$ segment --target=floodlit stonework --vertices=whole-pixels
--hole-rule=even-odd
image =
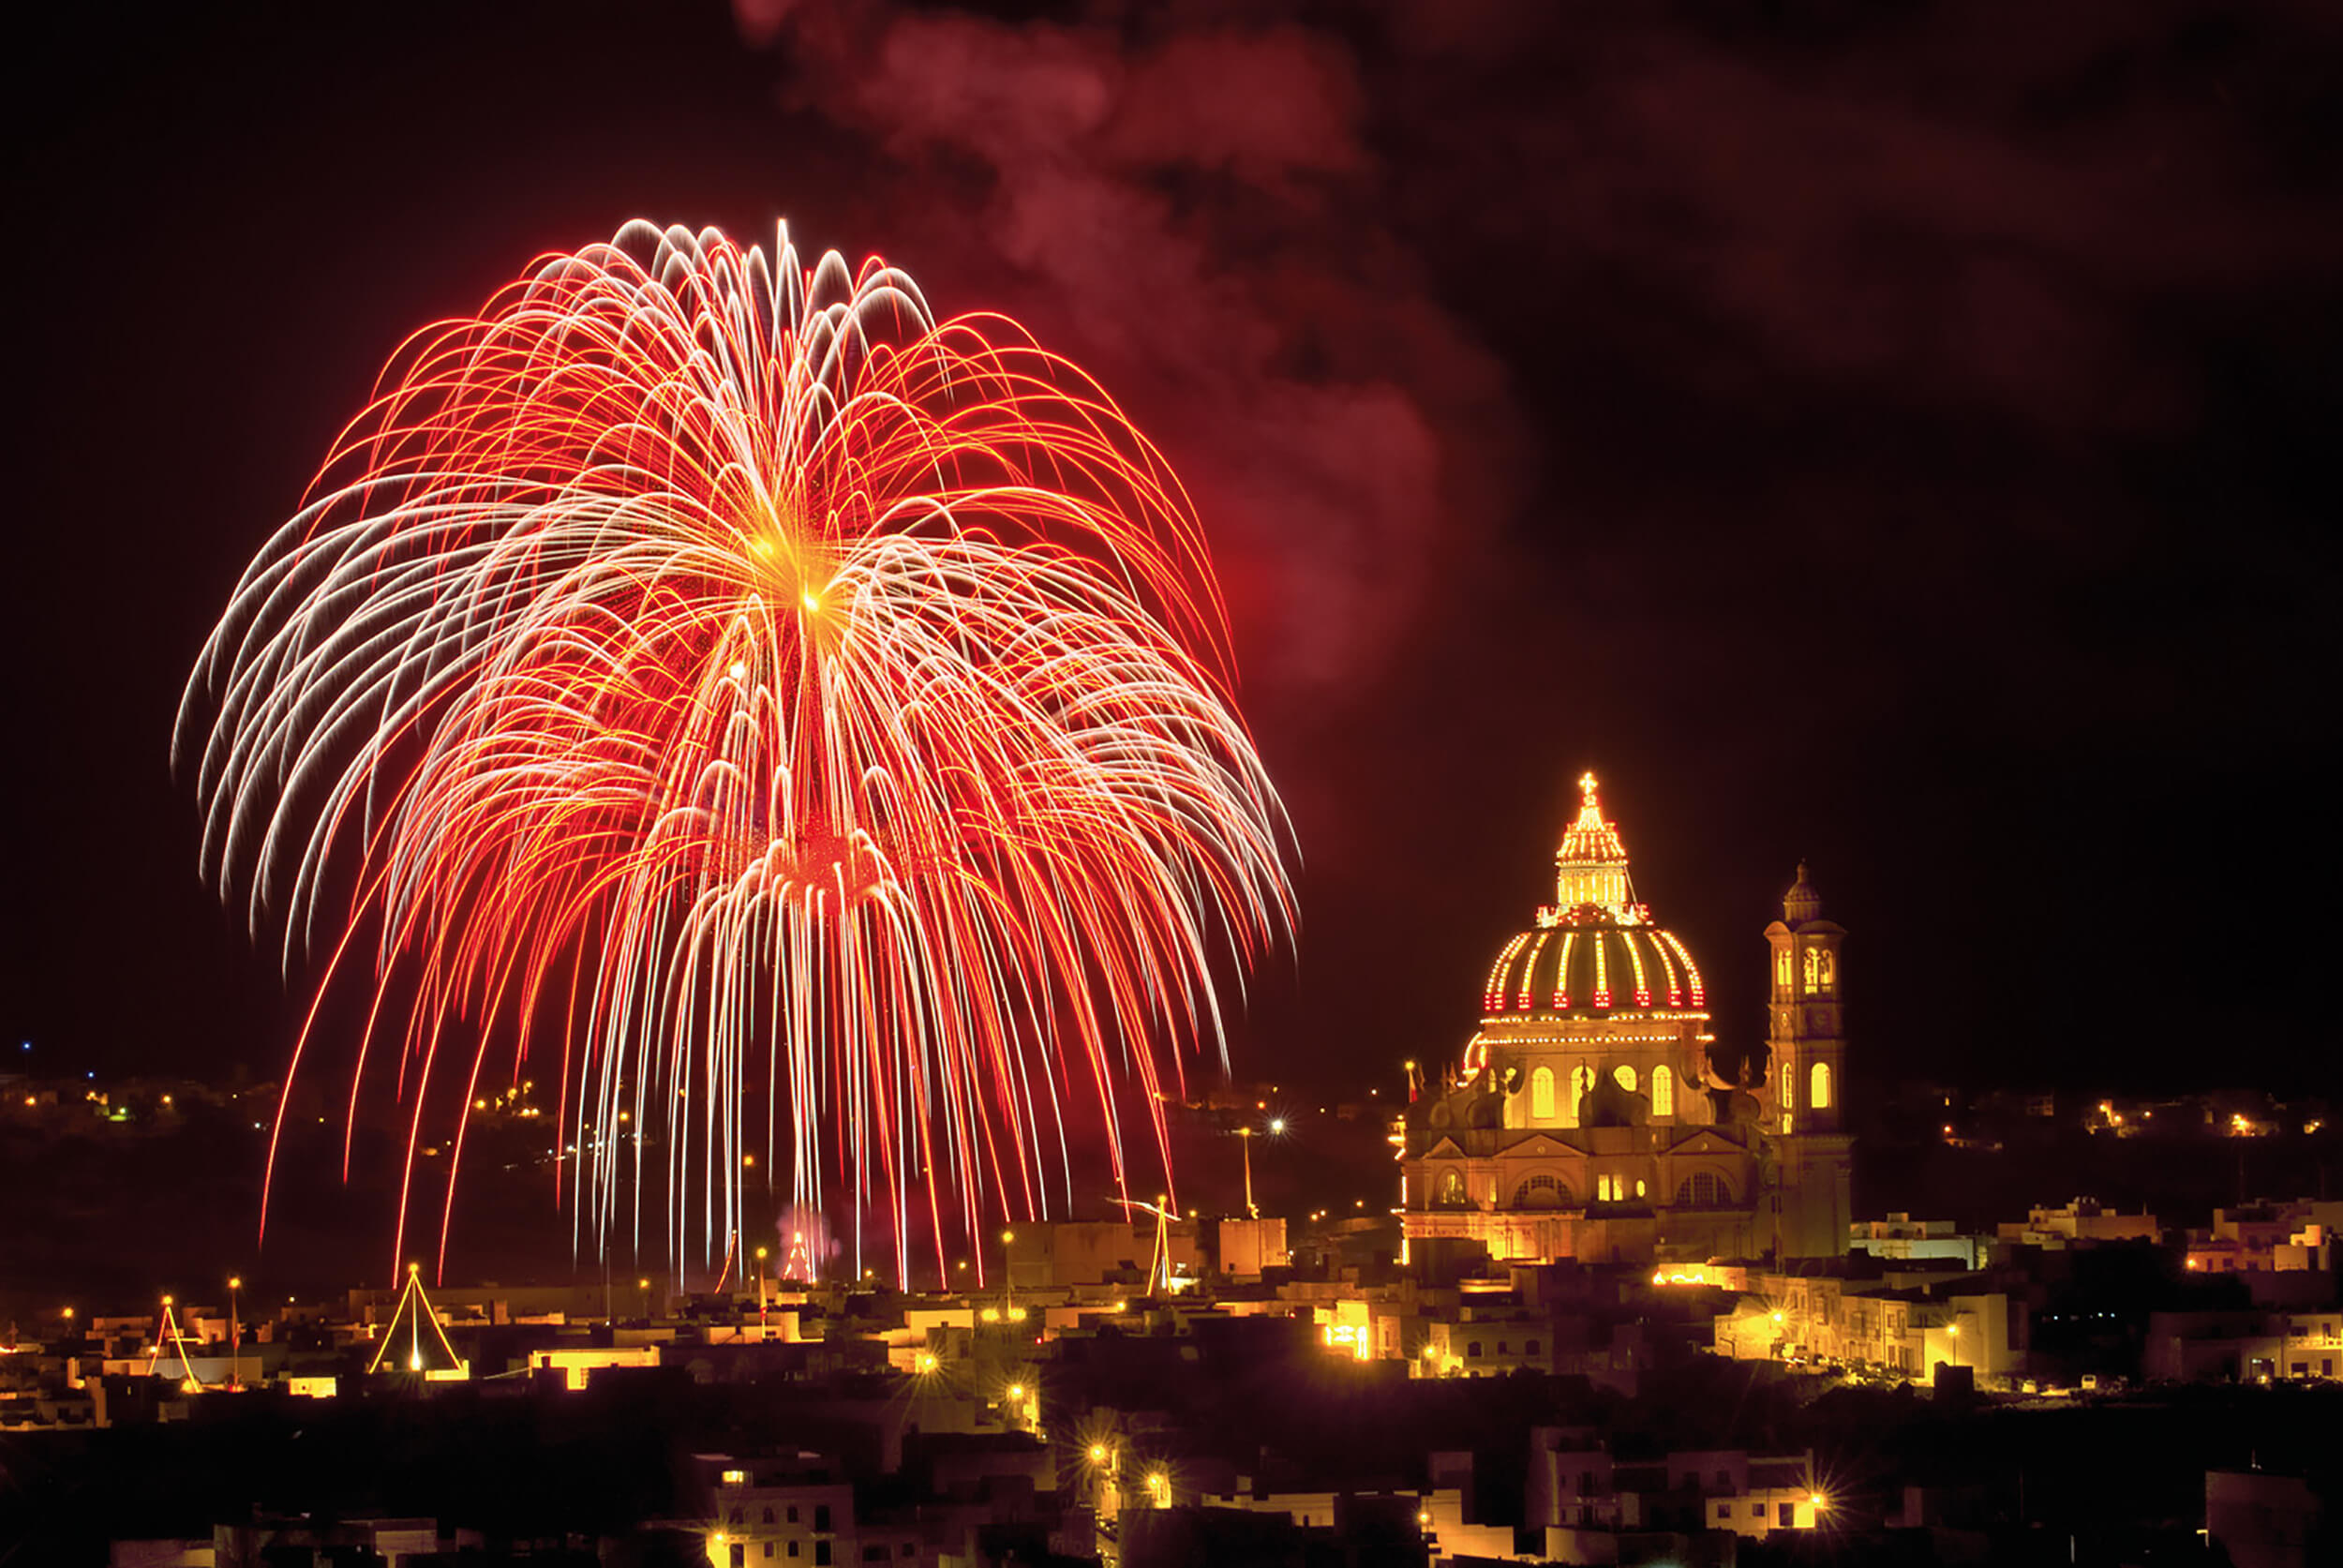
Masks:
[[[1766,928],[1770,971],[1768,1061],[1727,1075],[1713,1057],[1705,984],[1690,950],[1634,897],[1622,839],[1602,810],[1592,774],[1581,779],[1582,806],[1557,850],[1557,898],[1500,950],[1481,992],[1481,1023],[1454,1069],[1417,1089],[1397,1130],[1403,1166],[1405,1231],[1411,1255],[1429,1256],[1446,1244],[1485,1247],[1494,1259],[1640,1262],[1716,1258],[1820,1258],[1843,1253],[1849,1218],[1849,1140],[1841,1129],[1844,1063],[1840,963],[1844,929],[1826,919],[1802,866],[1779,919]]]

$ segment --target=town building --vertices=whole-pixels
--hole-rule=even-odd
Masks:
[[[1410,1257],[1436,1257],[1443,1247],[1483,1248],[1496,1261],[1567,1260],[1626,1263],[1769,1255],[1784,1260],[1842,1256],[1850,1232],[1850,1140],[1841,1127],[1844,1077],[1840,926],[1827,919],[1802,865],[1779,919],[1768,925],[1768,1051],[1727,1073],[1714,1055],[1705,986],[1692,952],[1636,897],[1621,836],[1603,811],[1591,773],[1579,780],[1583,801],[1556,855],[1556,899],[1501,948],[1480,993],[1480,1022],[1453,1070],[1415,1092],[1395,1133],[1401,1145],[1405,1243]]]

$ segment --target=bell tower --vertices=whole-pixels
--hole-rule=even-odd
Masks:
[[[1851,1212],[1850,1171],[1852,1140],[1843,1129],[1844,1085],[1841,954],[1845,930],[1822,917],[1822,903],[1801,862],[1796,882],[1783,898],[1783,918],[1766,927],[1771,969],[1768,994],[1769,1070],[1762,1125],[1773,1135],[1779,1170],[1776,1260],[1842,1257],[1847,1249]]]

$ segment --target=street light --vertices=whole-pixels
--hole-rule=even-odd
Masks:
[[[231,1390],[240,1389],[240,1322],[238,1308],[238,1294],[242,1283],[240,1276],[231,1276],[227,1281],[231,1298],[231,1362],[229,1382]]]

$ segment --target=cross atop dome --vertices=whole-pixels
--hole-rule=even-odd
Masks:
[[[1625,917],[1634,907],[1627,878],[1628,856],[1618,831],[1602,813],[1596,776],[1589,769],[1576,782],[1583,797],[1579,812],[1563,835],[1556,856],[1558,913],[1591,904]]]

